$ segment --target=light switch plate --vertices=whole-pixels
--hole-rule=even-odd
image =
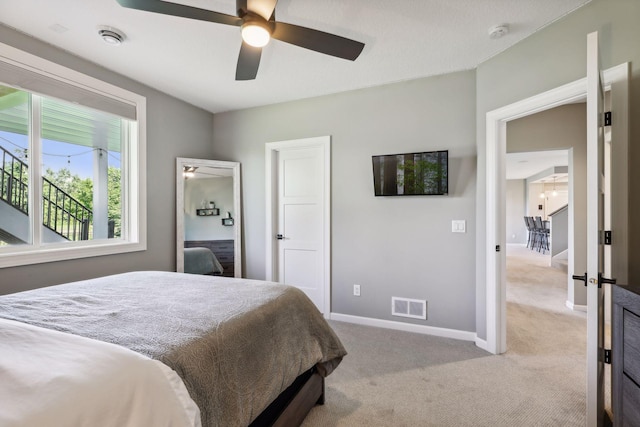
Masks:
[[[452,220],[452,232],[457,233],[465,233],[466,231],[466,221],[464,220]]]

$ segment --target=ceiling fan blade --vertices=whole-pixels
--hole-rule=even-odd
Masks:
[[[246,0],[248,10],[253,12],[261,16],[266,20],[270,20],[271,17],[275,9],[278,0]]]
[[[238,16],[241,16],[241,13],[246,13],[247,9],[247,0],[236,0],[236,14],[237,12]]]
[[[239,54],[236,73],[236,80],[252,80],[256,77],[260,62],[262,50],[262,48],[258,48],[251,46],[244,42],[243,41]]]
[[[278,40],[282,41],[325,54],[353,61],[360,55],[365,45],[363,43],[325,32],[282,22],[275,22],[272,37]]]
[[[187,18],[216,23],[238,26],[242,25],[242,19],[238,17],[208,10],[159,0],[116,0],[121,6],[133,9],[158,13],[168,15]]]

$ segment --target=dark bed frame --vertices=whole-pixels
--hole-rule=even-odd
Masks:
[[[324,405],[324,379],[321,375],[317,373],[316,369],[312,368],[301,375],[284,391],[251,423],[249,427],[289,427],[300,426],[302,422],[312,408],[317,404]]]

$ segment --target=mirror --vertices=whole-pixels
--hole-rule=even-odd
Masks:
[[[241,246],[240,177],[240,163],[223,161],[183,158],[177,158],[176,171],[176,271],[182,272],[219,275],[229,277],[242,277]]]

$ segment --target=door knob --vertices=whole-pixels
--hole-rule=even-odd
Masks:
[[[600,288],[603,283],[612,284],[616,284],[616,280],[615,278],[611,278],[611,279],[603,277],[602,273],[598,273],[598,285]]]
[[[575,280],[583,281],[585,286],[587,285],[587,274],[585,271],[584,275],[574,275],[571,277]]]

